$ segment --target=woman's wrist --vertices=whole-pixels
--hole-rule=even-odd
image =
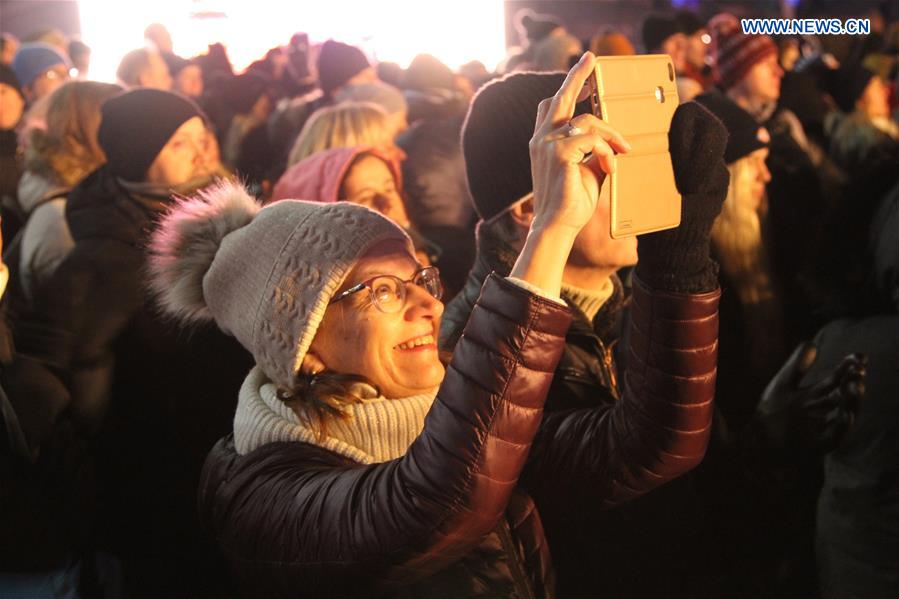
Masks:
[[[570,227],[535,221],[532,225],[518,258],[509,276],[518,279],[543,290],[548,296],[559,297],[565,265],[578,232]]]

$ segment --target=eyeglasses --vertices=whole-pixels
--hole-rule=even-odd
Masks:
[[[421,268],[409,281],[392,275],[379,275],[353,286],[334,297],[328,304],[332,304],[341,300],[364,289],[368,289],[372,304],[380,311],[386,313],[398,313],[405,305],[407,293],[406,287],[409,282],[423,288],[435,299],[440,300],[443,294],[443,288],[438,269],[432,266]]]

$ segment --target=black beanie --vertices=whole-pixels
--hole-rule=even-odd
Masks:
[[[371,66],[367,58],[359,48],[329,39],[321,47],[317,61],[317,67],[320,87],[326,96],[330,96],[339,87],[344,84],[357,74]]]
[[[268,93],[273,83],[271,78],[260,69],[256,70],[249,70],[243,74],[225,79],[220,86],[221,96],[228,106],[240,114],[248,114],[261,96]]]
[[[414,58],[405,72],[403,79],[403,88],[418,91],[427,91],[433,89],[439,89],[454,90],[454,74],[447,66],[431,55],[425,54],[419,54]]]
[[[675,13],[674,18],[680,32],[684,33],[685,35],[690,36],[701,30],[706,28],[706,23],[701,20],[693,11],[687,10],[682,10]]]
[[[547,15],[538,14],[528,9],[526,9],[517,14],[517,20],[528,42],[532,44],[537,42],[545,38],[555,29],[563,25],[551,17]]]
[[[660,15],[651,15],[644,20],[642,27],[642,39],[646,53],[650,53],[658,49],[667,38],[681,32],[680,26],[674,18]]]
[[[515,73],[484,85],[472,100],[462,131],[462,146],[468,182],[475,208],[481,219],[488,219],[499,214],[514,203],[533,191],[529,147],[529,142],[533,134],[538,105],[543,99],[552,97],[561,86],[565,78],[565,73]],[[589,113],[589,102],[583,102],[577,106],[576,114]]]
[[[191,101],[175,93],[149,88],[137,88],[123,93],[106,101],[101,107],[101,122],[98,133],[98,141],[107,158],[107,167],[113,175],[132,182],[144,182],[147,171],[157,156],[178,128],[193,117],[205,118],[203,112]]]
[[[750,114],[724,95],[715,91],[711,91],[698,95],[695,100],[706,108],[723,123],[728,133],[727,143],[724,154],[725,163],[730,164],[748,155],[754,151],[768,146],[770,141],[769,135],[766,129],[757,122]]]
[[[874,75],[872,71],[860,65],[844,65],[832,72],[828,81],[829,92],[842,112],[849,113],[854,112],[856,102],[862,95],[865,89]]]

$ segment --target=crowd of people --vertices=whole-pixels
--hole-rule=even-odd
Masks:
[[[195,58],[178,57],[166,27],[153,23],[118,64],[116,85],[91,80],[89,45],[52,30],[0,39],[0,206],[2,213],[0,292],[0,592],[3,597],[736,597],[888,597],[899,590],[899,23],[881,19],[837,58],[818,38],[745,34],[733,14],[663,13],[646,16],[638,41],[610,28],[582,41],[557,18],[524,10],[515,19],[522,40],[493,71],[475,60],[455,71],[424,53],[407,66],[373,61],[359,48],[333,39],[315,45],[301,32],[238,73],[220,43]],[[583,92],[598,56],[638,53],[670,55],[679,96],[667,143],[683,213],[677,229],[612,239],[606,176],[632,147],[624,135],[593,114]]]

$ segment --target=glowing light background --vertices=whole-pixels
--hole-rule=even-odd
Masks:
[[[176,54],[186,57],[204,53],[209,43],[224,43],[236,71],[240,71],[274,46],[286,44],[294,32],[307,32],[313,44],[332,38],[362,47],[374,59],[397,62],[405,68],[416,54],[424,52],[432,54],[454,69],[471,60],[481,60],[489,68],[495,67],[505,55],[503,0],[369,0],[80,0],[79,5],[83,40],[92,48],[90,78],[105,81],[115,81],[115,69],[124,53],[144,45],[143,32],[148,23],[160,22],[170,30]]]

